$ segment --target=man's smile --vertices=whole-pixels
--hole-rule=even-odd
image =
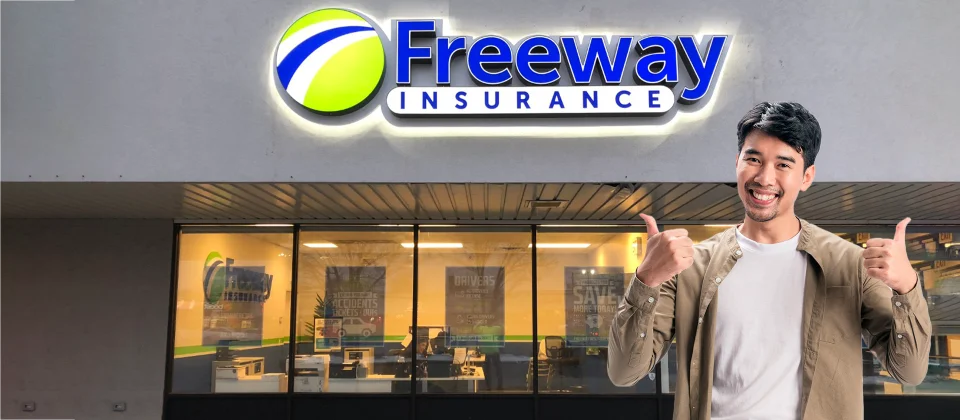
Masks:
[[[765,207],[770,205],[774,203],[780,196],[778,192],[766,190],[748,188],[749,195],[751,199],[751,203],[759,207]]]

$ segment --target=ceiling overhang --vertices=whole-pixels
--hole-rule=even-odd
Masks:
[[[650,213],[660,222],[677,224],[730,223],[743,219],[743,209],[734,184],[714,183],[505,183],[498,184],[438,183],[78,183],[3,182],[1,192],[3,218],[103,218],[170,219],[186,223],[297,221],[311,223],[329,223],[424,222],[558,224],[585,222],[600,224],[617,224],[643,222],[637,214]],[[891,224],[910,216],[915,224],[960,224],[960,183],[817,183],[799,196],[795,210],[800,217],[820,224]]]

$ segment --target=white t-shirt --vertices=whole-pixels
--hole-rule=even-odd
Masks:
[[[799,234],[789,240],[775,244],[760,244],[743,236],[738,229],[737,238],[743,254],[727,277],[719,284],[717,318],[715,334],[715,366],[713,380],[711,413],[713,420],[798,419],[801,399],[802,311],[806,269],[805,253],[797,250]]]

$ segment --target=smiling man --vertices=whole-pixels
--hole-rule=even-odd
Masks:
[[[750,110],[738,124],[737,189],[745,211],[743,222],[695,246],[683,228],[660,232],[653,217],[643,215],[649,235],[647,252],[619,306],[609,332],[608,375],[617,386],[632,386],[653,368],[676,338],[678,367],[674,416],[678,419],[850,419],[863,417],[861,338],[894,379],[905,384],[920,384],[927,371],[931,324],[918,276],[906,255],[905,232],[909,217],[897,224],[893,239],[871,238],[863,249],[796,216],[793,209],[798,195],[813,183],[821,136],[819,122],[798,103],[760,103]]]

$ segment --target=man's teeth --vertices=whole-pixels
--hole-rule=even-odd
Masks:
[[[773,199],[777,196],[773,194],[764,194],[758,193],[754,190],[753,195],[754,197],[762,201],[768,201]]]

